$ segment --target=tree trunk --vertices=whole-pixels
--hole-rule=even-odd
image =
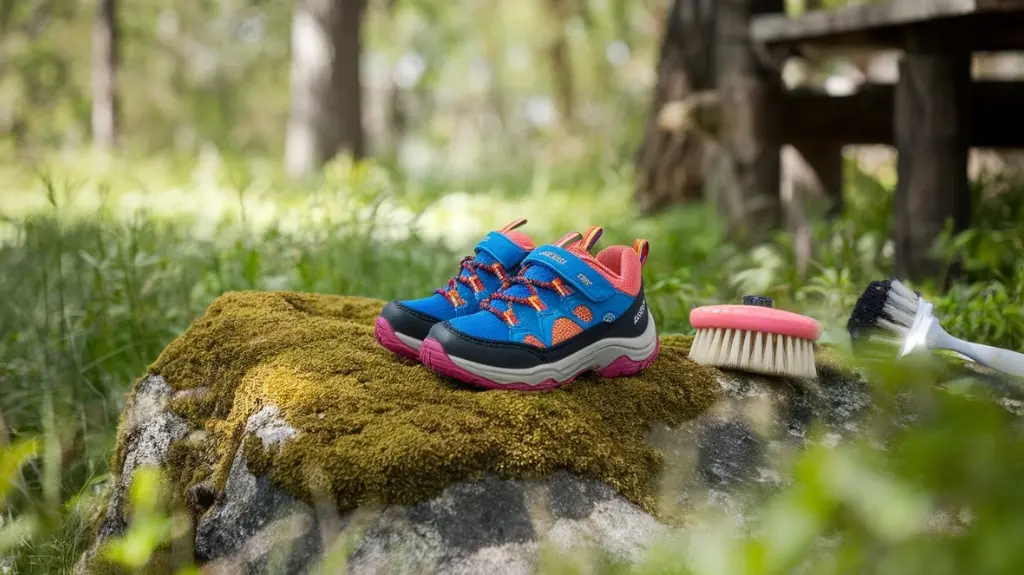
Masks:
[[[970,192],[967,169],[971,126],[970,109],[970,53],[947,52],[940,40],[910,36],[900,67],[894,100],[894,129],[898,156],[894,230],[896,275],[910,280],[937,279],[942,273],[940,262],[930,256],[929,251],[948,221],[952,220],[954,231],[963,231],[970,223]]]
[[[783,87],[779,71],[767,65],[756,51],[749,34],[750,18],[757,13],[783,12],[783,0],[718,0],[716,62],[722,111],[719,134],[721,143],[728,152],[736,173],[737,185],[720,190],[716,199],[730,239],[741,244],[755,244],[769,239],[771,233],[780,228],[783,214],[780,196],[780,157],[782,134],[778,119]]]
[[[574,116],[575,92],[574,80],[566,28],[571,15],[571,7],[567,0],[548,0],[548,8],[553,24],[552,36],[547,48],[554,89],[555,100],[559,115],[559,119],[563,128],[570,128]]]
[[[661,121],[665,107],[678,104],[694,93],[716,88],[714,61],[716,2],[712,0],[673,0],[665,25],[658,65],[658,79],[653,95],[643,140],[635,155],[636,173],[634,196],[641,212],[650,213],[676,203],[700,200],[703,196],[704,176],[701,169],[704,147],[703,138],[689,131],[678,129]]]
[[[110,149],[116,145],[117,135],[118,104],[117,93],[118,43],[117,0],[98,0],[92,35],[92,129],[94,142],[99,148]]]
[[[286,169],[294,178],[308,175],[321,167],[340,152],[348,153],[355,159],[361,159],[365,153],[365,139],[362,120],[360,68],[361,26],[366,0],[302,0],[297,6],[292,26],[291,112],[286,143]]]
[[[391,72],[387,93],[388,104],[387,109],[386,148],[377,149],[385,149],[392,154],[398,154],[408,129],[408,116],[404,96],[405,88],[399,85],[395,77],[395,69],[391,67]],[[398,0],[388,0],[385,5],[385,12],[384,17],[392,22],[396,16]]]

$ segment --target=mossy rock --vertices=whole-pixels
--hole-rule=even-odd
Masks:
[[[323,529],[333,524],[352,526],[361,514],[382,509],[355,548],[354,563],[376,572],[396,541],[415,548],[396,552],[426,559],[416,572],[450,571],[528,573],[543,540],[595,539],[620,560],[631,560],[665,524],[686,519],[677,513],[709,488],[715,491],[762,476],[778,450],[803,439],[814,417],[840,432],[867,404],[863,381],[841,370],[827,350],[819,350],[820,384],[723,372],[688,361],[690,337],[663,335],[661,357],[638,376],[608,380],[586,375],[565,388],[539,393],[476,390],[435,374],[378,346],[371,327],[384,302],[374,299],[291,293],[240,292],[223,295],[165,350],[133,390],[119,429],[112,494],[94,542],[79,564],[86,567],[102,541],[123,532],[128,518],[124,508],[132,474],[139,465],[161,465],[170,476],[177,503],[187,503],[195,518],[195,557],[210,564],[245,565],[245,572],[263,572],[273,525],[283,522],[300,526],[296,550],[286,552],[289,572],[300,572],[323,556]],[[762,405],[770,405],[775,431],[758,429],[753,419],[764,420]],[[324,522],[321,513],[327,508],[340,519]],[[691,456],[688,472],[679,465]]]
[[[185,492],[201,482],[216,491],[222,488],[248,419],[264,406],[273,405],[299,434],[269,452],[243,444],[250,466],[303,500],[328,493],[342,510],[368,502],[410,504],[435,494],[451,484],[492,473],[505,478],[538,478],[560,469],[601,480],[647,511],[654,511],[654,494],[662,453],[644,441],[644,433],[656,421],[673,426],[706,410],[719,394],[715,371],[687,360],[689,337],[664,336],[660,358],[637,377],[613,379],[583,377],[565,388],[546,393],[480,391],[449,380],[381,348],[372,337],[372,323],[385,302],[373,299],[279,292],[239,292],[221,296],[151,365],[150,374],[162,376],[177,393],[170,408],[201,433],[198,439],[172,445],[169,469]]]

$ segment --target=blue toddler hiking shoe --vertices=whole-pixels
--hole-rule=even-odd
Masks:
[[[494,389],[537,390],[554,388],[569,383],[582,373],[593,370],[602,377],[630,376],[646,368],[658,356],[659,344],[654,321],[646,307],[641,272],[648,253],[648,243],[640,238],[632,246],[609,246],[593,257],[589,251],[604,230],[596,225],[583,234],[570,233],[554,244],[538,247],[522,262],[521,272],[480,306],[481,311],[435,324],[421,345],[420,361],[432,370],[469,384]]]
[[[488,233],[476,246],[474,256],[467,256],[461,262],[458,274],[449,280],[447,284],[428,297],[414,300],[395,300],[386,305],[376,320],[374,332],[376,340],[385,348],[397,354],[418,360],[421,343],[435,323],[472,314],[478,311],[480,304],[518,273],[520,263],[534,248],[534,242],[528,235],[514,230],[528,221],[521,218],[513,221],[500,230]]]

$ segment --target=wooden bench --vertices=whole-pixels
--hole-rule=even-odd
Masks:
[[[903,52],[896,85],[866,85],[853,95],[838,97],[806,91],[785,93],[781,101],[762,98],[761,107],[750,110],[756,117],[782,116],[779,141],[813,147],[840,144],[894,144],[898,155],[894,236],[896,252],[896,274],[914,279],[937,275],[940,265],[928,257],[928,250],[950,218],[958,230],[969,226],[970,192],[967,172],[969,147],[1024,148],[1024,83],[971,80],[971,56],[973,52],[1024,50],[1024,0],[886,0],[829,11],[813,11],[794,18],[781,13],[755,14],[747,20],[755,52],[762,51],[781,61],[804,50],[899,49]],[[771,81],[758,74],[747,74],[744,89],[763,92]]]

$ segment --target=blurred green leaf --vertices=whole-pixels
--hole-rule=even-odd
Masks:
[[[35,438],[15,441],[10,445],[0,447],[0,507],[6,500],[7,496],[17,483],[22,469],[26,464],[40,455],[40,442]]]

